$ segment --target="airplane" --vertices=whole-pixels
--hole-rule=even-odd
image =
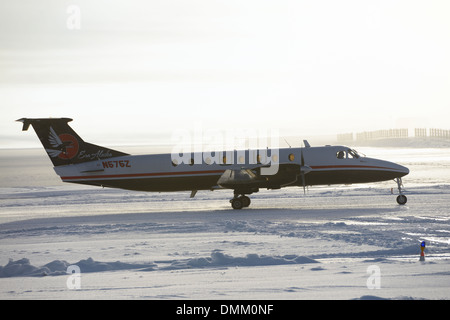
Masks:
[[[277,189],[294,186],[303,187],[304,193],[306,186],[366,183],[393,180],[397,182],[399,193],[397,201],[400,206],[406,204],[407,199],[403,191],[402,177],[409,173],[409,169],[396,163],[367,157],[346,146],[331,146],[311,147],[307,140],[303,140],[305,147],[256,150],[242,150],[226,151],[215,153],[215,159],[220,161],[211,161],[210,157],[212,153],[207,154],[194,152],[187,155],[188,161],[179,161],[179,155],[167,154],[132,155],[86,142],[67,124],[73,120],[69,118],[23,118],[16,120],[23,123],[22,131],[27,131],[31,124],[54,166],[55,173],[65,182],[140,191],[161,192],[190,191],[193,198],[198,190],[233,189],[234,196],[230,201],[232,209],[241,209],[250,205],[249,195],[257,192],[261,189]],[[272,172],[267,173],[272,165],[267,159],[273,160]],[[265,157],[266,161],[262,161],[260,157]]]

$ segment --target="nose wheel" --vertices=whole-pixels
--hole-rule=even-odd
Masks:
[[[400,178],[396,178],[397,186],[398,184],[399,195],[396,200],[399,205],[405,205],[407,202],[407,198],[403,193],[402,187],[403,187],[402,179]]]
[[[406,204],[407,200],[407,197],[404,195],[399,195],[396,200],[397,200],[397,203],[401,205],[402,205]]]

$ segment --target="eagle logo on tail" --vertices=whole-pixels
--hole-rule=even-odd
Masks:
[[[78,142],[76,138],[69,134],[62,134],[58,135],[52,127],[50,127],[50,131],[48,139],[50,144],[53,148],[51,149],[47,148],[45,149],[50,156],[50,157],[55,158],[57,157],[61,159],[71,159],[76,156],[78,152],[79,146]]]

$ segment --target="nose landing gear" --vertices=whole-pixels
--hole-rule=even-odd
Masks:
[[[405,205],[407,202],[407,198],[403,193],[402,189],[403,185],[402,180],[401,178],[396,178],[396,180],[399,192],[399,195],[396,200],[399,205]]]

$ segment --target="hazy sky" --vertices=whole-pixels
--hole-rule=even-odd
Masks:
[[[433,1],[388,1],[192,0],[1,0],[0,8],[0,147],[23,146],[40,146],[34,132],[22,133],[20,124],[13,121],[22,117],[70,117],[75,120],[70,124],[89,142],[112,144],[156,142],[168,143],[175,129],[191,130],[200,123],[204,129],[251,128],[278,128],[282,135],[298,136],[300,140],[314,135],[353,132],[399,127],[436,127],[450,129],[450,4],[449,0]]]

